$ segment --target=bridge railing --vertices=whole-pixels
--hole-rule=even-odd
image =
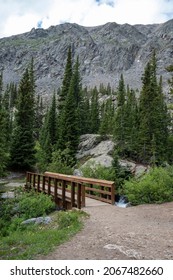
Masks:
[[[55,203],[58,205],[62,205],[63,208],[70,208],[75,207],[80,208],[86,206],[86,197],[92,198],[101,201],[111,204],[115,204],[115,186],[113,181],[101,180],[75,176],[49,172],[45,172],[44,174],[39,174],[27,172],[26,183],[26,188],[33,188],[37,191],[46,193],[54,198]]]

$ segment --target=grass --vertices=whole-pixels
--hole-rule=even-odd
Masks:
[[[33,259],[37,257],[35,256],[48,254],[51,251],[57,246],[68,240],[79,231],[83,228],[83,218],[87,215],[82,211],[71,210],[73,211],[59,212],[54,212],[52,215],[51,213],[52,221],[49,225],[27,225],[19,226],[16,230],[11,232],[8,236],[2,237],[0,239],[0,259],[5,260],[15,260],[19,259],[23,260],[28,259]]]

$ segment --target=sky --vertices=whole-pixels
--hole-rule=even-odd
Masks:
[[[57,25],[66,22],[76,23],[85,26],[96,26],[104,24],[108,22],[115,22],[119,24],[129,23],[130,24],[142,24],[163,23],[170,19],[173,19],[173,0],[0,0],[0,38],[22,33],[30,31],[33,28],[42,28],[46,29],[52,25]]]

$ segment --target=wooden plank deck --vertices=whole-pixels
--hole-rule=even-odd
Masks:
[[[94,207],[101,206],[106,206],[111,205],[113,204],[109,204],[105,202],[94,199],[87,197],[85,199],[85,207],[84,208]]]

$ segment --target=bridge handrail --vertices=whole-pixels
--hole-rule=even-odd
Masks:
[[[71,175],[67,175],[58,173],[48,172],[47,171],[43,174],[45,175],[53,178],[63,179],[62,180],[70,181],[70,182],[72,181],[80,183],[87,183],[96,185],[100,185],[104,186],[111,187],[114,185],[114,181],[113,181],[98,179],[83,177],[75,176]]]
[[[46,171],[44,174],[40,174],[29,172],[27,172],[26,183],[26,188],[33,188],[38,191],[44,192],[50,195],[50,194],[54,197],[55,201],[58,200],[58,196],[61,197],[62,195],[63,205],[67,204],[66,203],[66,198],[68,202],[70,197],[71,200],[71,206],[73,207],[75,204],[75,198],[77,194],[77,202],[76,204],[78,208],[85,207],[85,197],[89,197],[98,200],[111,204],[115,204],[115,185],[113,181],[104,180],[91,178],[80,177],[76,176],[50,172]],[[58,189],[62,190],[62,192],[58,194]],[[71,193],[71,195],[66,195],[67,193]],[[68,186],[71,186],[69,190]]]

